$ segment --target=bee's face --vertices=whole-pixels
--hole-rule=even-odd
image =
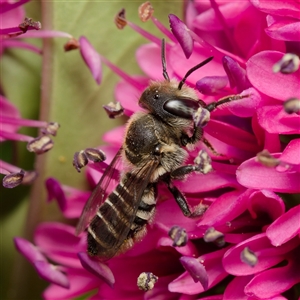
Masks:
[[[174,98],[174,89],[166,84],[157,82],[158,83],[154,82],[156,83],[151,84],[142,94],[139,101],[139,105],[143,108],[153,113],[157,114],[161,117],[170,117],[169,113],[166,111],[164,107],[166,102],[173,98]]]
[[[185,87],[179,90],[177,81],[165,81],[163,82],[155,82],[150,85],[142,94],[139,100],[139,104],[142,108],[146,109],[151,113],[158,115],[160,118],[164,119],[181,118],[188,119],[192,120],[193,114],[199,107],[199,104],[197,96],[192,89]]]

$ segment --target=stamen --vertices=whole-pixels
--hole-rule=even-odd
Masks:
[[[123,115],[124,111],[123,107],[121,106],[120,102],[116,102],[116,103],[111,102],[106,105],[103,105],[103,107],[107,114],[109,118],[114,119]]]
[[[240,256],[241,261],[250,266],[250,267],[254,267],[258,262],[258,259],[256,254],[247,247],[245,247],[241,253]]]
[[[79,49],[80,47],[79,41],[73,37],[72,38],[68,40],[68,41],[64,46],[64,50],[67,52],[73,50]]]
[[[20,24],[19,25],[19,29],[24,33],[26,33],[28,29],[32,29],[39,30],[41,29],[41,23],[37,21],[38,22],[36,22],[32,20],[34,19],[25,17],[24,22]]]
[[[286,113],[290,114],[295,113],[299,113],[300,111],[300,99],[298,98],[290,98],[284,102],[284,109]]]
[[[101,162],[105,160],[106,159],[106,155],[105,154],[101,149],[93,148],[86,148],[85,151],[85,153],[88,159],[93,162]]]
[[[148,272],[144,272],[140,274],[137,280],[137,285],[140,290],[147,291],[153,289],[155,284],[158,280],[158,277],[153,274],[154,273]]]
[[[140,5],[138,9],[138,14],[141,21],[144,22],[148,21],[152,16],[154,12],[154,10],[150,2],[151,1],[147,1]]]
[[[298,55],[291,53],[286,53],[282,58],[281,60],[274,64],[273,68],[273,72],[275,73],[280,72],[284,74],[289,74],[295,72],[299,69],[300,61]]]
[[[274,167],[278,166],[280,164],[280,160],[273,157],[268,150],[264,149],[264,150],[256,154],[256,160],[262,164],[263,165],[267,167],[273,168]]]
[[[79,173],[81,172],[81,168],[85,167],[87,165],[88,161],[87,157],[84,150],[82,150],[80,151],[75,153],[73,158],[73,162],[72,163],[75,168]]]
[[[124,8],[120,10],[115,17],[115,19],[114,20],[117,27],[117,28],[122,30],[127,24],[126,18],[125,15],[125,10]]]
[[[206,126],[210,119],[210,112],[206,109],[201,106],[199,106],[199,108],[195,111],[193,115],[193,119],[195,126],[196,127],[200,127],[202,128]]]
[[[42,154],[48,151],[52,148],[54,143],[49,136],[41,136],[31,140],[27,145],[27,150],[31,152],[33,152],[37,154]]]
[[[188,241],[188,237],[187,233],[185,229],[180,227],[176,225],[172,227],[168,233],[168,234],[173,241],[173,247],[182,247],[186,245]]]
[[[115,19],[115,23],[116,25],[119,29],[123,29],[125,26],[126,25],[130,26],[131,28],[137,32],[150,41],[160,46],[160,39],[154,35],[146,31],[137,25],[129,21],[125,18],[125,9],[122,9],[117,15]]]
[[[206,231],[203,238],[205,242],[209,243],[210,242],[214,242],[217,246],[222,247],[225,245],[224,234],[216,230],[212,227],[211,227],[206,230]]]
[[[45,135],[49,134],[53,136],[56,136],[57,132],[60,127],[60,124],[56,122],[50,122],[50,124],[49,122],[45,128],[42,128],[41,132]]]
[[[21,184],[23,180],[25,173],[23,170],[21,170],[17,173],[14,173],[6,175],[3,179],[2,183],[4,188],[13,188]]]
[[[211,163],[211,159],[207,152],[206,151],[202,149],[198,154],[197,156],[194,160],[194,164],[197,165],[197,170],[203,174],[206,174],[212,171],[213,169]]]

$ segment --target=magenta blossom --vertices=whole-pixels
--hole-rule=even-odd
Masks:
[[[169,76],[181,80],[188,70],[211,55],[215,60],[188,77],[186,84],[197,90],[200,100],[210,103],[226,96],[238,94],[244,98],[226,104],[213,112],[203,134],[213,147],[214,151],[201,142],[190,153],[186,163],[191,163],[203,147],[211,154],[213,171],[208,174],[192,174],[184,181],[175,181],[176,186],[185,194],[190,207],[203,208],[203,215],[195,219],[186,218],[164,186],[159,187],[157,213],[144,239],[130,250],[106,262],[100,262],[87,256],[85,235],[75,236],[75,227],[58,223],[44,223],[37,227],[34,239],[35,245],[16,241],[18,250],[33,264],[40,275],[51,283],[42,296],[46,299],[70,299],[91,292],[91,299],[296,299],[299,295],[294,287],[300,282],[299,272],[300,230],[300,203],[292,200],[292,194],[300,193],[300,158],[299,154],[300,140],[294,136],[300,133],[300,122],[299,109],[289,113],[283,108],[286,101],[293,98],[297,104],[300,100],[299,92],[300,72],[297,68],[290,72],[273,72],[273,66],[283,59],[287,52],[299,54],[298,40],[292,37],[296,36],[300,5],[293,1],[239,1],[188,1],[186,8],[185,23],[173,14],[169,16],[172,35],[154,16],[149,17],[169,41],[166,45],[166,56]],[[122,104],[125,115],[130,116],[141,109],[136,100],[151,80],[162,80],[160,39],[120,16],[122,21],[152,42],[137,49],[137,61],[146,76],[130,76],[101,56],[83,36],[79,41],[81,53],[96,82],[100,82],[101,67],[100,60],[123,79],[115,89],[116,100]],[[89,194],[61,184],[52,177],[46,183],[49,200],[56,198],[65,218],[77,218]],[[106,162],[88,165],[87,176],[93,188],[124,141],[125,125],[104,134],[103,140],[110,145],[102,148],[107,156]],[[137,279],[142,272],[150,272],[159,278],[152,290],[142,291],[137,288]],[[189,239],[179,248],[167,233],[175,225],[186,233]],[[117,181],[115,177],[108,188],[108,192],[112,190]],[[272,29],[270,18],[274,20]]]

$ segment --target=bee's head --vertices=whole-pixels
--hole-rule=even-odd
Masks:
[[[143,92],[139,100],[139,105],[143,108],[147,110],[151,113],[158,115],[161,119],[168,119],[176,117],[179,117],[187,119],[193,119],[193,113],[199,108],[199,104],[197,95],[195,91],[191,88],[184,85],[179,91],[178,86],[178,82],[175,80],[168,81],[166,80],[162,82],[155,82],[151,83],[147,89]]]
[[[185,85],[185,82],[189,75],[209,62],[214,57],[211,57],[200,63],[189,70],[187,72],[180,82],[174,80],[170,80],[169,76],[167,72],[165,54],[165,41],[162,39],[162,50],[161,54],[163,73],[165,80],[161,82],[152,82],[149,86],[142,94],[139,100],[139,105],[143,108],[147,109],[150,112],[157,115],[163,119],[168,120],[177,117],[192,120],[195,112],[197,111],[200,106],[204,106],[204,103],[198,99],[197,95],[194,89]]]

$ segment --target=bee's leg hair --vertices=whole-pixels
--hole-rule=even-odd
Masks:
[[[217,156],[222,156],[224,155],[216,151],[212,145],[211,144],[206,138],[202,137],[201,141],[202,139],[202,141],[213,154]]]

